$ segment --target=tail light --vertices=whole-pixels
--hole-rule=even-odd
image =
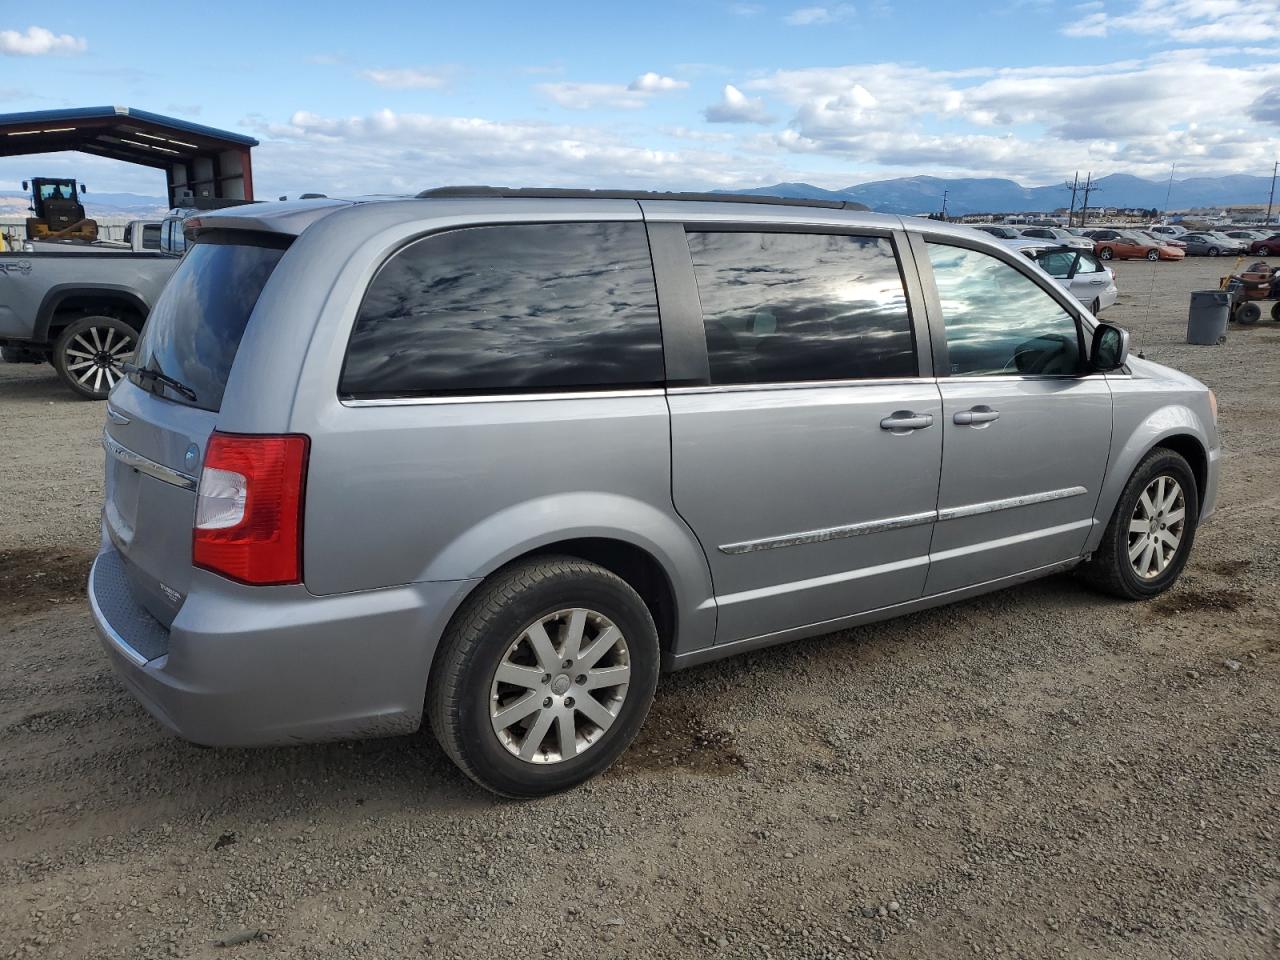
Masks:
[[[245,584],[272,585],[300,583],[302,579],[302,516],[310,438],[303,435],[243,435],[214,432],[209,439],[199,484],[193,538],[193,564]]]

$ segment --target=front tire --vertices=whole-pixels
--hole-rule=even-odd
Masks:
[[[1099,252],[1099,257],[1105,261],[1109,261],[1113,259],[1114,255],[1114,251],[1109,247],[1103,247]]]
[[[1207,252],[1208,256],[1212,258],[1215,258],[1219,256],[1219,252],[1218,248],[1214,247],[1210,247]]]
[[[104,400],[111,388],[125,375],[119,364],[132,359],[137,342],[138,332],[123,320],[106,316],[91,316],[75,321],[62,331],[55,344],[52,357],[54,367],[66,385],[83,400]]]
[[[642,599],[624,580],[600,566],[573,557],[537,557],[499,571],[468,598],[447,629],[433,667],[427,694],[427,711],[433,731],[445,752],[472,780],[500,795],[525,799],[567,790],[601,773],[619,757],[639,731],[653,699],[659,668],[659,642],[653,619]]]
[[[1122,493],[1100,544],[1082,571],[1086,579],[1098,589],[1124,599],[1139,600],[1152,598],[1168,590],[1180,576],[1190,554],[1198,523],[1198,493],[1195,475],[1185,458],[1168,448],[1156,448],[1147,455],[1131,476]]]
[[[1268,257],[1271,255],[1271,251],[1269,247],[1264,245],[1258,248],[1258,255],[1264,257]]]
[[[1148,251],[1144,257],[1149,261],[1154,262],[1159,260],[1159,251],[1154,249]]]

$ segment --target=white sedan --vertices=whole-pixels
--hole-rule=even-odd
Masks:
[[[1114,272],[1100,261],[1092,252],[1077,249],[1033,247],[1029,245],[1021,251],[1028,256],[1091,311],[1095,316],[1115,303],[1118,295]]]

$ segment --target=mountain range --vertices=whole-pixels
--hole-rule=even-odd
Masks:
[[[129,193],[90,192],[84,195],[82,201],[89,216],[133,216],[139,218],[149,218],[162,215],[168,208],[166,201],[160,197],[146,196]],[[30,194],[19,191],[0,191],[0,216],[27,216]]]
[[[778,183],[773,186],[716,192],[859,202],[877,212],[908,214],[939,212],[945,190],[948,214],[1050,211],[1071,204],[1071,188],[1065,185],[1026,187],[1011,180],[995,178],[945,178],[918,176],[861,183],[841,190],[828,190],[803,182]],[[1097,179],[1090,195],[1090,207],[1157,208],[1172,210],[1267,202],[1272,179],[1260,176],[1234,175],[1167,181],[1153,181],[1126,174],[1114,174]],[[1078,194],[1077,204],[1082,203],[1083,193]]]
[[[1071,205],[1071,190],[1065,185],[1027,187],[1005,178],[945,178],[917,176],[860,183],[841,190],[829,190],[804,182],[777,183],[772,186],[715,191],[721,193],[764,195],[798,199],[822,199],[858,202],[879,213],[912,214],[940,211],[943,193],[947,191],[947,213],[954,214],[1047,211]],[[1266,204],[1271,185],[1270,177],[1242,175],[1191,178],[1172,181],[1153,181],[1126,174],[1113,174],[1096,180],[1089,206],[1155,208],[1169,210],[1242,204]],[[161,216],[167,207],[163,198],[126,193],[89,193],[83,198],[89,216],[123,215],[141,217]],[[0,215],[25,215],[27,197],[19,191],[0,191]]]

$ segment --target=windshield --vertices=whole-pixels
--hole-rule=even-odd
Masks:
[[[285,249],[274,241],[266,246],[249,236],[227,235],[233,242],[224,239],[202,240],[191,247],[161,295],[144,327],[135,362],[141,369],[156,371],[179,381],[195,392],[195,402],[154,381],[132,376],[132,380],[172,400],[215,412],[219,409],[230,371],[254,306]]]

